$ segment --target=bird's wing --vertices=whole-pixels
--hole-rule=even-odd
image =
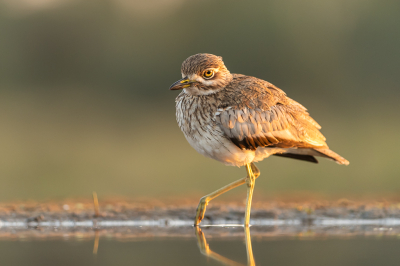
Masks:
[[[224,103],[229,105],[220,106],[215,114],[215,120],[226,135],[235,145],[242,149],[249,149],[254,150],[258,147],[264,147],[268,146],[286,148],[328,148],[325,142],[325,138],[319,131],[320,127],[317,122],[310,117],[306,109],[302,105],[287,97],[284,92],[269,83],[265,82],[257,85],[253,82],[237,91],[236,95],[232,93],[228,94],[235,98],[225,100]]]

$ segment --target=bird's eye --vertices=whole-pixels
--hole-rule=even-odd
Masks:
[[[214,75],[214,71],[210,69],[207,70],[203,72],[203,76],[205,79],[209,79],[213,77]]]

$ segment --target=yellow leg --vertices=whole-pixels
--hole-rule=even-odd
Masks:
[[[206,207],[211,200],[228,191],[232,189],[245,183],[247,178],[243,178],[225,186],[220,189],[201,198],[196,211],[195,226],[197,226],[201,221],[204,217],[205,211],[206,211]]]
[[[249,182],[253,184],[254,189],[254,181],[260,174],[259,169],[252,163],[246,165],[247,177],[240,179],[225,186],[201,198],[196,211],[196,216],[194,225],[197,226],[201,221],[204,217],[205,211],[206,211],[206,207],[211,200],[226,192],[243,184],[247,182],[249,185]],[[250,207],[247,202],[246,209],[246,216],[244,217],[250,216],[250,210],[248,210],[249,214],[247,214],[247,209],[252,207],[251,206],[252,191],[251,189]],[[249,193],[247,197],[249,199]],[[248,180],[253,180],[251,182]],[[248,174],[251,173],[251,176]]]
[[[251,206],[254,188],[255,182],[256,177],[250,164],[247,164],[246,166],[247,174],[248,178],[246,179],[247,187],[247,200],[245,213],[244,226],[247,227],[249,226],[250,218]]]

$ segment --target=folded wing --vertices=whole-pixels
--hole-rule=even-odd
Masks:
[[[232,106],[219,110],[216,115],[216,121],[229,139],[236,145],[242,149],[247,149],[254,150],[260,147],[268,147],[266,146],[285,148],[327,148],[324,137],[319,131],[320,126],[309,116],[305,109],[295,105],[286,105],[278,103],[267,110],[253,109],[246,107],[238,109]]]

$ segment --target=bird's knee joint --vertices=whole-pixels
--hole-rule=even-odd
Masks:
[[[252,163],[251,166],[252,171],[255,178],[258,178],[260,175],[260,171],[254,163]]]
[[[249,177],[248,177],[246,181],[248,187],[254,187],[255,182],[255,178]]]

